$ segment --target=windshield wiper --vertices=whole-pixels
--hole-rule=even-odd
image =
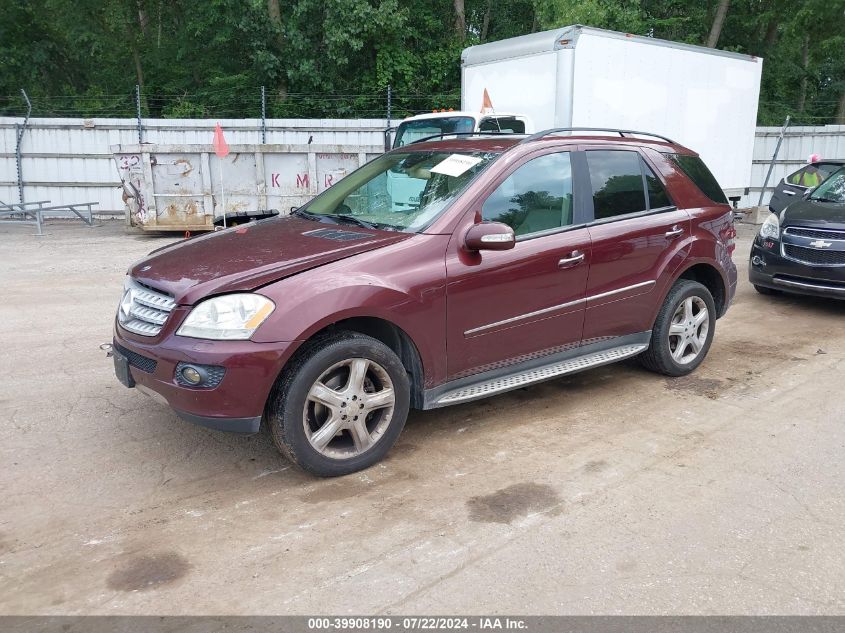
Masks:
[[[825,197],[814,197],[811,199],[818,201],[833,203],[841,204],[843,202],[842,201],[829,198]]]
[[[311,220],[318,221],[322,222],[325,216],[320,214],[316,214],[306,211],[305,211],[300,208],[296,208],[291,211],[291,214],[300,217]]]
[[[393,230],[393,227],[384,224],[368,222],[359,218],[359,217],[347,214],[332,214],[328,217],[336,218],[359,226],[365,228],[373,230]]]

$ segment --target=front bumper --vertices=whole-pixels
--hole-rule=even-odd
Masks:
[[[779,242],[767,241],[773,247],[767,248],[758,236],[752,246],[749,267],[749,280],[754,285],[792,293],[829,298],[845,299],[845,266],[815,266],[795,261],[781,255]]]
[[[115,323],[113,352],[128,357],[130,380],[139,390],[168,405],[183,419],[212,429],[243,433],[254,433],[258,431],[266,402],[275,381],[293,346],[289,343],[255,343],[251,341],[210,341],[165,334],[161,339],[150,337],[150,341],[140,341],[141,337],[127,333]],[[214,387],[208,388],[187,386],[176,381],[176,367],[181,362],[225,368],[222,380]]]

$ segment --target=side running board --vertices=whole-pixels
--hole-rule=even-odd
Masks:
[[[637,344],[624,345],[540,366],[472,384],[467,385],[445,393],[435,400],[432,406],[437,407],[483,398],[567,374],[574,373],[614,362],[637,355],[647,349],[648,344]]]

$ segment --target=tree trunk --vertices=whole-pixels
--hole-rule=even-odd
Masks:
[[[778,19],[773,17],[770,21],[767,28],[764,42],[765,50],[770,51],[777,41],[779,23]]]
[[[142,4],[141,0],[136,0],[136,4],[138,17],[138,23],[142,34],[146,35],[148,27],[149,22],[148,17],[144,8]]]
[[[136,72],[136,79],[138,84],[143,92],[144,85],[142,65],[140,56],[139,51],[137,45],[133,42],[131,45],[132,54]]]
[[[810,40],[809,33],[806,33],[804,37],[802,52],[802,67],[803,71],[800,83],[800,93],[797,111],[803,113],[805,110],[807,91],[808,78],[809,56],[809,44]]]
[[[719,2],[711,30],[706,42],[706,46],[710,48],[714,48],[718,42],[724,23],[730,4],[730,0],[719,0]]]
[[[841,125],[845,125],[845,93],[844,91],[840,97],[836,115],[835,124]]]
[[[489,30],[489,26],[492,10],[492,0],[487,1],[486,9],[484,14],[480,36],[480,42],[486,42]]]
[[[466,29],[465,6],[464,0],[454,0],[455,22],[455,30],[456,34],[461,41],[465,40],[466,34]]]
[[[280,4],[279,0],[267,0],[267,9],[269,21],[276,31],[274,42],[280,55],[284,49],[284,38]],[[286,100],[288,89],[286,79],[280,78],[276,87],[277,98],[281,101]]]

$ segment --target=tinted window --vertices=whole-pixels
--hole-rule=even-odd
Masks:
[[[497,132],[521,134],[525,133],[525,122],[512,117],[498,117],[496,118],[489,118],[483,119],[479,125],[479,131],[488,132]]]
[[[714,202],[727,204],[727,200],[721,188],[715,178],[700,158],[696,156],[673,154],[668,155],[680,168],[698,187],[702,192]]]
[[[816,187],[829,177],[839,166],[830,164],[813,164],[805,167],[795,172],[787,177],[786,181],[790,184],[811,188]]]
[[[524,164],[502,182],[483,204],[482,213],[483,220],[502,222],[512,227],[516,235],[521,236],[573,224],[573,198],[572,173],[569,153],[565,152],[538,157]]]
[[[597,220],[646,210],[646,200],[643,185],[643,177],[638,153],[629,151],[587,151],[587,158],[593,195],[594,213]]]
[[[649,201],[649,209],[657,209],[672,206],[672,203],[667,194],[661,182],[650,168],[646,165],[644,165]]]

